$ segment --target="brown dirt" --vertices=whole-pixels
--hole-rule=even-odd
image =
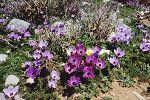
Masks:
[[[127,87],[123,87],[119,86],[119,83],[117,82],[113,82],[112,85],[112,89],[108,92],[103,94],[102,92],[99,97],[95,97],[91,99],[94,100],[101,100],[105,97],[109,97],[113,99],[111,100],[150,100],[150,97],[142,95],[140,94],[147,90],[147,88],[149,85],[148,83],[136,84],[132,87],[128,88]],[[143,97],[143,99],[141,98],[136,95],[135,94],[135,93]]]

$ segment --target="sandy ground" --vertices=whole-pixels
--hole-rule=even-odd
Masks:
[[[112,89],[108,92],[104,94],[101,93],[99,97],[95,98],[95,97],[91,99],[94,100],[102,100],[102,98],[106,97],[110,97],[114,100],[150,100],[150,97],[147,96],[147,97],[140,94],[144,91],[146,91],[149,84],[147,83],[143,83],[139,85],[139,84],[137,85],[136,83],[133,87],[127,88],[128,87],[123,87],[119,86],[119,83],[117,82],[113,82],[112,85]]]

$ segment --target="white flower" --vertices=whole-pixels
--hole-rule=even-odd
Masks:
[[[26,81],[26,83],[33,84],[34,83],[34,79],[30,78],[29,77]]]
[[[104,54],[105,53],[109,55],[110,54],[110,50],[102,49],[99,54],[100,55]]]
[[[19,78],[14,75],[10,75],[6,78],[5,85],[5,86],[12,85],[17,85],[19,81]]]

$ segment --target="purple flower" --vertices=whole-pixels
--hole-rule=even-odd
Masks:
[[[60,80],[60,73],[54,70],[53,70],[50,75],[51,75],[51,77],[55,80]]]
[[[118,65],[119,64],[119,60],[115,57],[111,57],[109,60],[110,63],[114,66]]]
[[[5,94],[6,95],[10,98],[14,97],[18,91],[19,90],[19,86],[13,87],[14,86],[10,86],[7,88],[3,89],[3,91]]]
[[[148,51],[150,51],[150,43],[141,43],[140,45],[140,49],[145,52]]]
[[[83,77],[86,78],[94,78],[94,72],[93,67],[89,66],[91,67],[84,67],[83,72]]]
[[[48,81],[48,84],[49,88],[56,88],[57,86],[57,84],[55,80],[52,80]]]
[[[6,20],[1,18],[0,21],[0,23],[5,23]]]
[[[41,60],[35,60],[34,63],[35,66],[38,67],[42,65],[42,64]]]
[[[106,65],[105,61],[101,60],[98,60],[96,64],[100,69],[104,69],[106,66]]]
[[[43,52],[41,50],[37,49],[33,52],[36,54],[41,54]]]
[[[45,49],[48,45],[48,42],[45,40],[40,40],[39,45],[38,46],[43,49],[44,47]]]
[[[45,58],[46,62],[47,61],[53,58],[53,55],[47,50],[42,53],[42,57]]]
[[[95,46],[93,50],[94,53],[99,54],[102,49],[103,48],[101,48],[97,46]]]
[[[38,42],[34,40],[30,40],[28,44],[30,45],[28,46],[35,47],[36,47],[37,43]]]
[[[32,36],[31,35],[29,31],[28,32],[24,32],[23,35],[25,38]]]
[[[97,60],[97,58],[93,55],[89,55],[91,56],[86,56],[86,63],[91,64],[96,64]]]
[[[67,50],[67,55],[69,56],[76,53],[76,51],[77,51],[75,47],[69,47]]]
[[[26,61],[26,63],[25,61],[23,65],[27,67],[31,67],[32,66],[32,62],[30,61]]]
[[[38,75],[39,77],[40,71],[40,70],[32,67],[28,67],[30,68],[26,69],[25,73],[29,76],[27,77],[33,78],[31,79],[35,79]]]
[[[69,88],[70,87],[79,86],[81,82],[79,77],[73,76],[72,77],[71,76],[69,80],[67,80]]]
[[[79,66],[81,61],[81,57],[78,55],[74,54],[70,56],[68,62],[75,66]]]
[[[13,32],[12,31],[9,35],[8,33],[8,38],[15,40],[19,40],[21,37],[17,34]]]
[[[33,57],[35,60],[39,60],[41,58],[41,54],[37,53],[36,52],[33,56]]]
[[[65,72],[69,74],[70,74],[76,71],[77,69],[77,67],[73,66],[71,66],[71,65],[67,63],[67,64],[64,65]]]
[[[76,47],[77,53],[78,54],[81,56],[84,56],[86,52],[86,48],[82,45]]]
[[[125,54],[125,52],[119,48],[118,48],[114,50],[115,55],[118,57],[123,57]]]

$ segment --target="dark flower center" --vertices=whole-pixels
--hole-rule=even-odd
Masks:
[[[14,95],[12,94],[14,93],[10,93],[10,96]]]
[[[36,74],[36,72],[34,72],[31,74],[35,76]]]
[[[90,73],[90,72],[88,72],[87,74],[89,77]]]
[[[101,64],[98,65],[101,66]]]
[[[70,72],[71,72],[71,68],[67,70],[69,71]]]
[[[82,53],[82,51],[79,52]]]
[[[76,59],[73,59],[73,62],[76,62]]]
[[[113,64],[117,63],[115,62],[114,60]]]
[[[119,56],[120,56],[120,53],[116,54]]]
[[[71,84],[75,85],[78,83],[74,82]]]
[[[90,63],[94,62],[92,61],[94,60],[90,60]]]

